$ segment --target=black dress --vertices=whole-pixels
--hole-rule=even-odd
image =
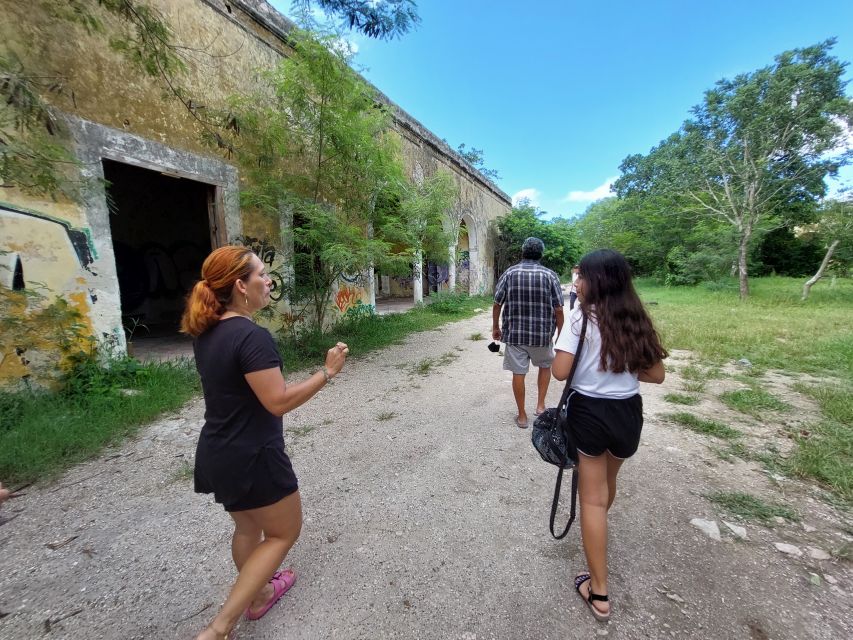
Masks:
[[[255,395],[245,379],[244,374],[282,366],[282,362],[270,333],[247,318],[236,316],[221,321],[194,340],[196,366],[201,378],[206,407],[205,422],[198,442],[195,464],[195,492],[213,493],[216,501],[222,504],[227,511],[238,511],[271,505],[297,490],[298,484],[289,459],[284,450],[282,418],[267,411]]]

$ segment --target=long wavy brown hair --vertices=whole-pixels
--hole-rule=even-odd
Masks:
[[[252,272],[252,250],[245,247],[235,246],[225,246],[214,250],[204,261],[201,272],[202,279],[195,284],[187,299],[185,311],[182,317],[180,331],[195,337],[218,323],[233,293],[233,286],[238,279],[247,280]]]
[[[618,373],[626,371],[636,373],[650,368],[669,355],[663,347],[660,338],[633,285],[631,270],[627,261],[619,252],[609,249],[601,249],[589,253],[582,258],[579,264],[580,276],[583,280],[580,304],[582,311],[596,322],[601,335],[601,351],[600,370]]]

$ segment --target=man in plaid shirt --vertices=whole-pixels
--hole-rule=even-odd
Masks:
[[[525,379],[530,363],[539,368],[537,380],[538,394],[534,415],[538,415],[545,410],[544,403],[551,376],[551,364],[554,358],[553,341],[555,330],[559,333],[564,323],[562,290],[557,273],[539,264],[545,248],[540,238],[528,237],[522,245],[522,261],[506,270],[499,280],[495,290],[492,333],[493,339],[506,343],[503,368],[513,373],[512,387],[518,411],[515,422],[518,427],[525,428],[529,425],[525,407]],[[503,328],[498,327],[503,306]]]

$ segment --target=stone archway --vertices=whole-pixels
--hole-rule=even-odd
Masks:
[[[457,259],[456,268],[458,288],[466,291],[471,295],[479,293],[481,289],[479,264],[480,264],[481,227],[478,223],[470,210],[466,210],[462,216],[460,226],[464,227],[465,233],[460,230],[460,237],[457,246]]]

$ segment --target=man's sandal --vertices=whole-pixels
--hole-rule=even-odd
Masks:
[[[603,612],[596,608],[592,601],[597,601],[608,602],[610,598],[606,595],[602,595],[596,594],[591,591],[591,583],[590,581],[588,596],[585,596],[581,591],[581,585],[591,579],[589,572],[584,572],[575,576],[575,588],[578,594],[589,608],[593,616],[599,621],[608,621],[610,617],[610,611]]]

